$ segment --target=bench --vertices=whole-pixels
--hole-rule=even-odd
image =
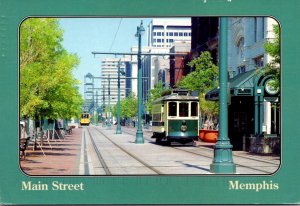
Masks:
[[[25,159],[26,153],[26,149],[29,143],[30,137],[26,137],[28,138],[20,138],[19,143],[19,149],[22,153],[23,158]]]
[[[68,134],[72,134],[72,126],[67,126],[65,130],[67,133]]]

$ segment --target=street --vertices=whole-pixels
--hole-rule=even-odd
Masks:
[[[143,129],[145,144],[135,144],[135,136],[136,128],[130,127],[122,127],[122,134],[115,134],[115,126],[110,130],[101,126],[86,126],[75,129],[73,133],[61,142],[54,142],[54,148],[50,149],[46,144],[43,148],[46,156],[41,155],[40,151],[29,151],[25,160],[21,159],[21,168],[30,175],[121,175],[207,175],[211,174],[210,167],[213,157],[213,144],[196,141],[194,146],[187,146],[181,145],[171,146],[157,145],[154,139],[150,139],[152,134],[150,129]],[[260,174],[271,174],[277,171],[280,164],[280,157],[271,155],[256,155],[241,151],[233,151],[233,159],[237,169],[237,174],[245,174],[249,175]]]

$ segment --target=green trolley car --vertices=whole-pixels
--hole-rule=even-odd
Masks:
[[[199,125],[199,101],[198,96],[192,96],[188,90],[173,90],[172,93],[157,100],[153,102],[152,111],[152,128],[153,134],[152,138],[155,138],[157,143],[165,142],[168,143],[176,142],[184,144],[193,142],[193,140],[198,139]]]

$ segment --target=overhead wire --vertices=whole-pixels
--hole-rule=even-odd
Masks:
[[[111,51],[111,50],[113,46],[118,33],[121,23],[123,18],[121,18],[119,22],[119,24],[116,32],[114,38],[110,47],[109,51]]]

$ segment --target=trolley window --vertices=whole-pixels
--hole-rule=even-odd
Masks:
[[[155,113],[157,114],[153,114],[152,117],[152,121],[157,121],[155,122],[160,121],[161,121],[161,113]]]
[[[171,116],[177,116],[177,102],[170,102],[168,103],[169,107],[169,111],[168,115]]]
[[[183,103],[179,103],[179,116],[182,117],[187,117],[188,115],[188,110],[189,104],[185,102],[181,102]]]
[[[191,102],[191,116],[198,116],[198,103],[196,102]]]
[[[81,118],[89,118],[89,114],[83,114],[82,113]]]

